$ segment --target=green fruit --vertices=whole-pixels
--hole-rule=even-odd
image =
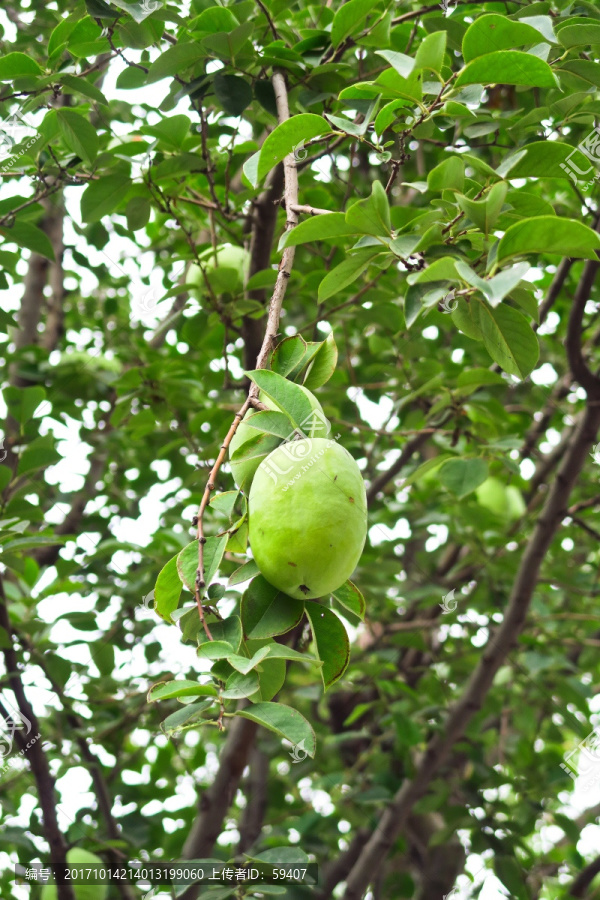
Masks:
[[[74,884],[73,888],[76,900],[106,900],[108,892],[108,884]],[[85,867],[91,865],[105,867],[104,861],[94,854],[83,849],[75,847],[68,851],[66,855],[66,861],[71,866],[80,866]],[[57,900],[58,896],[57,888],[55,884],[45,884],[42,888],[40,900]]]
[[[491,475],[475,491],[477,499],[480,505],[486,508],[498,516],[505,519],[518,519],[525,511],[525,506],[520,490],[512,485],[506,486],[497,478]]]
[[[262,433],[246,423],[251,416],[257,413],[253,408],[248,411],[239,425],[229,447],[229,453],[230,463],[234,479],[238,487],[249,490],[254,474],[265,455],[273,451],[281,442],[281,438],[273,435]],[[298,385],[308,398],[311,406],[312,414],[311,419],[302,430],[311,437],[327,437],[331,430],[318,399],[305,387]],[[230,461],[233,454],[246,443],[259,436],[260,440],[255,443],[252,457],[238,461]],[[258,399],[272,410],[282,410],[279,406],[260,392]]]
[[[212,248],[202,252],[199,256],[212,290],[217,294],[226,291],[235,295],[243,291],[249,264],[249,256],[246,250],[240,247],[225,244],[217,247],[216,255],[217,259],[215,264],[215,254]],[[193,264],[189,269],[186,278],[186,283],[197,285],[201,293],[206,293],[206,282],[199,265]]]
[[[361,556],[366,537],[367,523],[366,492],[361,473],[352,456],[335,441],[317,438],[288,442],[274,450],[258,467],[249,494],[249,535],[254,558],[262,574],[272,585],[291,597],[305,599],[322,597],[339,588],[352,574]]]

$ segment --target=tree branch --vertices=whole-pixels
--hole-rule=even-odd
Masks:
[[[50,848],[51,862],[56,865],[65,865],[67,846],[59,827],[56,811],[57,807],[57,799],[54,788],[54,779],[51,774],[47,758],[42,746],[42,740],[35,740],[27,751],[27,757],[36,783],[42,815],[44,834]],[[17,658],[12,639],[12,633],[2,578],[0,576],[0,625],[6,632],[8,646],[3,649],[8,683],[15,696],[20,713],[31,723],[31,730],[37,735],[40,731],[40,724],[25,693],[22,681],[18,671]],[[70,883],[56,886],[59,900],[76,900],[74,890]],[[17,731],[15,737],[23,750],[27,746],[26,738]]]
[[[405,823],[413,806],[426,792],[430,783],[439,771],[456,741],[460,739],[473,716],[483,703],[497,673],[523,629],[543,560],[567,510],[569,497],[595,440],[600,422],[600,404],[589,401],[556,477],[522,558],[513,586],[502,624],[488,640],[479,664],[473,673],[461,697],[450,710],[444,727],[432,740],[423,755],[412,781],[405,781],[382,816],[378,826],[365,846],[348,879],[344,900],[361,900],[374,872],[379,868]],[[587,290],[591,289],[590,274],[591,266],[587,265],[577,290],[579,301],[572,306],[569,330],[572,335],[577,333]]]
[[[589,369],[583,357],[581,345],[581,336],[583,316],[586,303],[590,296],[597,272],[600,267],[600,261],[587,260],[576,291],[571,311],[565,345],[571,371],[574,377],[585,390],[589,397],[600,400],[600,378]]]

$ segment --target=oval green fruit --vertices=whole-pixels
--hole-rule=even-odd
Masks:
[[[229,446],[229,456],[232,473],[237,486],[241,489],[249,490],[252,480],[259,465],[266,455],[274,450],[281,442],[281,438],[260,432],[246,423],[251,416],[257,413],[253,408],[248,411],[239,425]],[[327,437],[331,430],[330,425],[316,396],[302,385],[298,385],[308,398],[310,403],[313,415],[309,424],[309,428],[305,431],[310,437]],[[232,455],[248,442],[259,437],[261,439],[254,442],[252,456],[236,461],[231,460]],[[266,405],[269,409],[282,411],[279,406],[260,391],[259,400]]]
[[[215,264],[215,254],[212,248],[204,251],[199,255],[199,259],[205,269],[207,277],[213,291],[220,293],[226,290],[232,294],[237,294],[243,291],[249,264],[249,254],[244,248],[226,244],[217,246]],[[193,264],[189,269],[186,278],[187,284],[195,284],[201,293],[206,293],[206,283],[199,265]]]
[[[500,517],[507,519],[516,519],[523,515],[526,507],[520,490],[513,485],[505,486],[502,481],[494,476],[489,476],[475,491],[478,503]]]
[[[258,466],[249,495],[249,536],[254,558],[262,574],[268,582],[286,594],[297,599],[309,599],[325,596],[340,587],[351,575],[360,559],[366,538],[367,514],[365,485],[360,471],[353,457],[335,441],[318,438],[309,438],[287,443],[277,448]]]
[[[73,888],[76,900],[106,900],[108,892],[108,885],[104,884],[74,884]],[[74,847],[67,852],[66,857],[67,863],[71,866],[105,866],[104,861],[94,854],[81,848]],[[42,888],[40,900],[57,900],[58,896],[57,888],[55,884],[45,884]]]

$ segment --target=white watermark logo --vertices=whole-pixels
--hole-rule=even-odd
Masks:
[[[302,140],[292,147],[292,154],[295,161],[299,162],[305,160],[308,156],[308,151],[304,145],[306,143]]]
[[[264,469],[276,485],[279,476],[285,476],[294,468],[294,464],[308,457],[312,450],[311,438],[327,436],[330,429],[330,423],[319,410],[312,410],[310,414],[301,422],[299,427],[288,435],[280,447],[285,455],[290,461],[290,465],[285,468],[271,460],[263,462]],[[307,433],[312,437],[305,440],[299,441],[295,440],[297,432],[301,433],[304,438]],[[320,451],[317,455],[322,456],[324,451]]]
[[[4,732],[0,732],[0,760],[4,759],[12,752],[13,744],[13,740],[17,731],[25,730],[25,736],[29,735],[32,729],[32,724],[29,719],[22,714],[19,710],[13,709],[7,701],[3,699],[4,706],[8,708],[9,714],[8,718],[2,720],[7,730]]]
[[[442,610],[442,615],[445,615],[456,610],[457,606],[457,602],[454,597],[455,589],[453,589],[444,596],[443,595],[442,601],[439,605]]]
[[[452,8],[451,3],[452,5],[453,0],[442,0],[439,4],[440,8],[445,12],[449,12],[447,11]],[[456,4],[458,3],[458,0],[455,0]],[[450,895],[446,896],[450,897]]]
[[[0,120],[0,159],[10,154],[0,170],[5,171],[10,168],[36,143],[42,139],[36,130],[19,112],[15,112],[5,120]],[[18,152],[13,154],[13,148],[23,143],[29,137],[28,141]]]
[[[597,443],[592,449],[590,455],[595,463],[600,466],[600,443]]]
[[[574,184],[578,183],[579,178],[588,178],[591,172],[596,168],[600,167],[600,126],[595,126],[593,130],[577,145],[566,158],[564,163],[560,163],[560,167],[565,171]],[[590,164],[587,169],[583,170],[571,159],[578,150],[590,160]],[[586,184],[584,189],[590,189],[599,176],[597,174],[593,179]]]
[[[565,762],[559,765],[572,779],[581,778],[587,789],[597,785],[600,780],[600,731],[596,728],[571,751],[564,758]]]
[[[148,610],[153,611],[155,608],[155,601],[154,590],[151,590],[144,598],[142,602],[138,604],[138,607]]]
[[[7,452],[5,448],[4,447],[4,436],[0,436],[0,463],[4,461],[7,457]]]
[[[308,752],[305,748],[305,739],[304,739],[295,745],[293,745],[292,749],[289,754],[292,759],[293,764],[299,763],[305,760],[308,756]]]
[[[457,308],[458,304],[458,299],[456,299],[456,291],[457,290],[453,289],[444,296],[440,302],[441,310],[445,314],[452,313]]]

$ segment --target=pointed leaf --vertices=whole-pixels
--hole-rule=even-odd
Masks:
[[[176,556],[167,562],[159,574],[156,583],[154,590],[154,609],[162,618],[170,624],[174,624],[170,614],[178,607],[182,586],[178,571],[178,557]]]
[[[278,408],[287,415],[292,425],[292,430],[297,429],[302,430],[302,424],[309,420],[312,414],[312,409],[309,399],[299,386],[274,372],[267,370],[256,370],[245,373]]]
[[[530,54],[515,50],[502,50],[483,55],[468,63],[459,74],[453,86],[458,87],[471,84],[511,84],[554,88],[558,87],[558,82],[550,66],[543,60]]]
[[[236,712],[236,715],[249,719],[282,736],[296,746],[301,744],[308,755],[313,759],[316,751],[316,740],[314,732],[310,724],[297,710],[279,703],[267,702],[261,702]]]
[[[321,672],[325,691],[342,676],[348,665],[350,652],[348,635],[342,621],[327,607],[314,601],[305,601],[305,607],[310,623],[318,658],[324,663]]]
[[[304,602],[290,597],[281,592],[266,581],[263,576],[259,574],[252,582],[242,597],[241,610],[241,619],[246,637],[255,639],[266,638],[286,633],[299,623],[304,611]]]
[[[489,476],[488,464],[482,459],[459,459],[455,458],[444,463],[439,473],[439,481],[460,499],[475,490]]]
[[[305,354],[306,348],[306,342],[301,335],[297,334],[286,338],[278,344],[273,353],[271,359],[271,369],[284,377],[288,375],[301,360]]]
[[[598,258],[596,251],[600,249],[600,236],[588,226],[578,220],[551,216],[540,216],[517,222],[508,228],[498,246],[497,262],[513,256],[524,255],[529,253],[556,254],[569,257],[590,259],[594,260]]]
[[[207,684],[203,685],[193,681],[187,680],[175,680],[168,682],[159,682],[151,686],[147,696],[147,702],[154,702],[161,700],[198,695],[213,696],[217,696],[217,691],[214,686]]]
[[[332,592],[337,601],[362,620],[364,619],[366,608],[364,597],[361,592],[352,581],[348,580],[339,588]]]
[[[330,379],[334,372],[337,364],[338,356],[338,352],[334,337],[331,331],[327,338],[321,345],[314,357],[308,369],[304,379],[304,386],[310,390],[315,390],[323,385]]]

